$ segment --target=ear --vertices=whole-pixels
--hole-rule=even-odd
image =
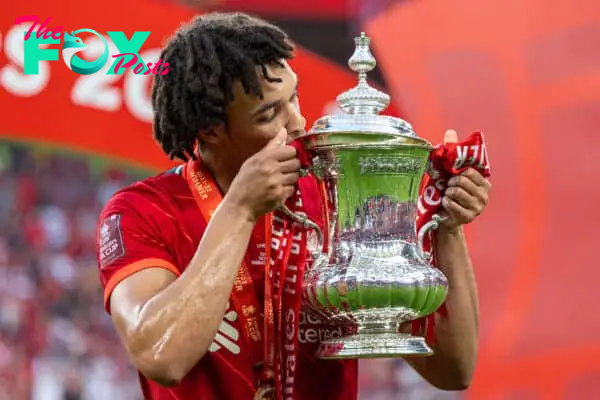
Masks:
[[[199,138],[201,142],[209,144],[216,144],[220,142],[226,135],[224,125],[220,125],[220,126],[200,131],[199,134]]]

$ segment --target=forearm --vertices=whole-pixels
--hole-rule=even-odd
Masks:
[[[224,315],[235,277],[245,254],[255,224],[241,208],[229,203],[225,200],[215,213],[209,224],[193,258],[183,274],[145,304],[139,311],[134,341],[145,354],[141,361],[166,366],[175,370],[174,375],[181,379],[204,356],[213,340]]]
[[[469,385],[474,371],[477,354],[478,332],[478,298],[475,278],[462,228],[451,231],[441,228],[437,236],[437,263],[449,282],[449,288],[446,304],[448,315],[444,316],[437,314],[435,328],[435,355],[415,361],[413,365],[428,381],[439,388],[451,390],[462,389]]]
[[[436,322],[436,355],[445,362],[450,362],[458,368],[460,375],[471,377],[474,369],[477,352],[479,320],[477,286],[462,227],[457,230],[449,232],[442,229],[438,232],[437,243],[437,262],[443,273],[447,276],[449,283],[449,290],[446,302],[448,316],[439,316]]]

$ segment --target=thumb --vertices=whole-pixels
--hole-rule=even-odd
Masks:
[[[272,148],[280,146],[285,146],[286,144],[288,134],[286,129],[282,128],[277,134],[275,137],[274,137],[266,144],[265,149],[268,148]]]
[[[458,137],[458,133],[454,130],[450,129],[445,132],[444,140],[444,144],[453,143],[457,143],[459,138]]]

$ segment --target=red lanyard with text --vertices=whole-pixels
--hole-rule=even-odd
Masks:
[[[264,320],[260,314],[260,304],[255,291],[252,277],[245,259],[242,263],[235,278],[231,298],[232,302],[241,322],[244,341],[249,352],[253,367],[260,367],[257,392],[255,398],[268,398],[273,394],[275,375],[276,339],[273,297],[270,281],[271,271],[271,224],[272,218],[270,214],[266,216],[265,227],[265,287]],[[190,161],[184,167],[183,174],[192,192],[194,198],[207,224],[223,198],[213,178],[200,161]]]

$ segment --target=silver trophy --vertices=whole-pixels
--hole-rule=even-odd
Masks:
[[[370,39],[363,33],[355,39],[356,49],[348,64],[358,75],[358,85],[337,97],[337,104],[344,113],[323,117],[316,122],[308,134],[298,139],[311,160],[309,170],[322,186],[321,201],[327,225],[323,231],[313,222],[283,209],[286,214],[313,230],[318,243],[313,265],[305,275],[303,295],[310,311],[331,324],[354,326],[353,334],[323,341],[317,355],[322,358],[370,358],[432,355],[432,351],[423,338],[399,332],[400,324],[425,316],[435,311],[445,300],[448,288],[447,279],[440,270],[429,265],[430,255],[423,251],[423,239],[430,230],[436,229],[439,220],[437,216],[416,234],[417,205],[421,182],[432,147],[426,140],[417,137],[410,124],[398,118],[378,114],[389,105],[390,97],[367,84],[367,73],[375,68],[376,62],[369,49]]]

